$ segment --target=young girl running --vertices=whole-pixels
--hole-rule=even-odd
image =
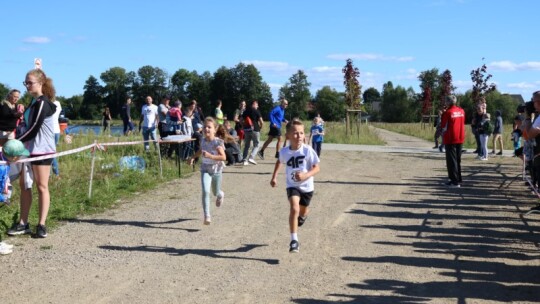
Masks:
[[[210,190],[212,189],[213,194],[217,197],[215,206],[220,207],[224,200],[224,193],[221,189],[222,172],[224,167],[224,162],[226,159],[224,144],[223,140],[215,136],[217,128],[217,122],[211,117],[207,117],[204,122],[203,135],[203,140],[201,141],[200,148],[189,161],[190,165],[193,165],[194,160],[198,157],[202,156],[202,163],[200,167],[201,173],[202,195],[202,203],[204,215],[204,224],[208,226],[211,222],[210,205]]]
[[[298,227],[303,225],[309,212],[308,208],[314,191],[314,180],[313,176],[320,171],[319,164],[319,159],[315,151],[308,145],[304,144],[305,137],[304,126],[302,122],[298,120],[292,120],[287,124],[286,131],[286,137],[290,142],[290,146],[285,147],[280,150],[278,162],[276,162],[270,185],[275,188],[277,184],[277,176],[282,164],[286,164],[286,178],[287,194],[290,206],[289,223],[291,238],[289,252],[294,253],[299,252],[299,245],[297,231]]]

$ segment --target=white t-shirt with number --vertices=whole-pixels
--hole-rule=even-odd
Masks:
[[[311,170],[313,166],[320,162],[319,158],[314,150],[309,145],[302,144],[298,150],[291,150],[290,146],[285,147],[280,150],[279,157],[279,162],[286,165],[286,184],[287,188],[296,188],[303,192],[309,192],[314,191],[314,180],[313,176],[304,181],[300,182],[296,181],[294,178],[296,172],[307,172]]]

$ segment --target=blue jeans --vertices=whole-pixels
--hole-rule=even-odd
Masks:
[[[247,158],[249,150],[251,143],[252,140],[253,142],[253,149],[250,155],[250,158],[255,158],[259,149],[260,136],[260,132],[250,131],[246,131],[244,135],[244,145],[243,156],[243,160],[247,160],[249,158]]]
[[[201,172],[202,196],[202,205],[205,218],[210,216],[210,190],[213,194],[215,196],[221,195],[221,190],[222,174],[221,172],[217,173],[213,173],[213,174],[205,172]]]
[[[59,175],[59,171],[57,158],[54,158],[52,161],[52,169],[53,173],[57,176]],[[55,133],[55,145],[57,146],[59,141],[60,135],[59,133]]]
[[[315,151],[317,155],[318,156],[320,157],[322,146],[322,141],[320,142],[312,142],[312,146]]]
[[[151,137],[152,140],[154,140],[154,146],[157,150],[157,142],[155,142],[156,138],[156,127],[154,126],[152,127],[143,127],[142,130],[143,139],[144,141],[148,141]],[[149,149],[149,142],[145,142],[144,145],[145,150],[148,151]]]

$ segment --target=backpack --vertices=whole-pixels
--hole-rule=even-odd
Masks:
[[[483,126],[484,134],[485,134],[489,135],[493,133],[493,126],[491,122],[491,121],[487,120],[489,121],[484,122]]]

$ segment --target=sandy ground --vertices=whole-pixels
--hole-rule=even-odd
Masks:
[[[16,246],[13,254],[0,257],[0,303],[395,303],[492,303],[497,302],[530,303],[540,301],[539,249],[540,215],[523,215],[537,201],[524,187],[517,158],[493,157],[487,162],[476,161],[471,153],[464,154],[463,163],[464,188],[450,189],[441,185],[446,179],[444,156],[431,148],[432,143],[381,131],[390,146],[404,149],[367,149],[324,144],[321,171],[316,177],[316,190],[309,219],[299,232],[301,246],[298,254],[289,254],[288,209],[282,171],[277,188],[271,188],[269,184],[274,159],[261,160],[257,166],[227,167],[224,174],[225,203],[219,208],[213,207],[213,224],[203,226],[200,198],[200,176],[198,172],[186,179],[173,181],[151,192],[141,193],[114,210],[98,215],[76,219],[50,232],[47,239],[9,238]]]

